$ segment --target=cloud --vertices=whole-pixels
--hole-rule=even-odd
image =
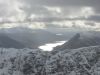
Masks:
[[[23,6],[22,2],[21,4],[19,0],[9,0],[3,1],[5,0],[0,0],[0,18],[2,18],[4,20],[15,20],[13,19],[20,20],[18,19],[22,20],[25,15],[24,11],[20,9],[22,8],[20,7],[24,7]]]
[[[32,4],[35,5],[41,5],[54,6],[99,6],[100,0],[94,0],[96,1],[92,0],[23,0],[23,1],[32,5]]]
[[[99,5],[100,1],[100,0],[9,0],[3,1],[5,0],[0,0],[0,22],[1,24],[8,23],[12,23],[10,22],[16,23],[17,23],[17,22],[22,24],[22,23],[30,27],[36,28],[36,25],[38,28],[43,27],[41,28],[50,27],[68,27],[85,28],[94,28],[98,27],[100,19],[100,8],[99,10],[100,4]],[[28,24],[25,24],[26,23]],[[29,24],[31,25],[28,25]]]
[[[96,22],[100,22],[100,15],[93,15],[89,17],[88,16],[87,20],[95,21]]]

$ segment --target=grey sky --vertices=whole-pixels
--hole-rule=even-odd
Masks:
[[[99,27],[100,25],[100,8],[99,10],[100,4],[100,0],[7,0],[3,1],[5,0],[0,0],[0,20],[1,24],[3,22],[9,21],[13,22],[17,22],[21,21],[22,22],[26,22],[30,21],[34,23],[31,25],[33,25],[37,24],[36,25],[40,24],[38,25],[43,25],[43,27],[49,27],[53,26],[57,25],[57,27],[74,27],[76,26],[80,28],[80,27],[89,28],[95,28],[95,29]]]

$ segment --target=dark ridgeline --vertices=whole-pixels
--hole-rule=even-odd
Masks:
[[[81,33],[78,33],[67,42],[60,46],[55,47],[54,50],[58,50],[56,49],[60,50],[71,49],[75,49],[83,47],[93,46],[100,45],[100,37],[98,32],[98,35],[92,34],[91,33],[87,34],[83,33],[85,34]],[[95,35],[95,36],[94,37],[94,35]]]

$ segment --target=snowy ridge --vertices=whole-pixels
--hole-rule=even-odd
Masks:
[[[36,49],[15,49],[11,48],[7,49],[4,48],[0,48],[0,75],[100,75],[100,46],[94,46],[90,47],[86,47],[77,49],[72,49],[72,50],[68,52],[67,50],[60,51],[57,53],[55,55],[49,52],[44,52],[40,50]]]
[[[73,50],[69,52],[65,50],[63,51],[58,52],[57,54],[51,57],[46,65],[47,67],[46,66],[47,70],[46,68],[47,72],[47,75],[100,75],[100,64],[99,66],[100,62],[100,48],[99,46],[96,46],[92,47],[86,47],[77,49],[73,49]]]
[[[29,49],[12,49],[14,48],[6,49],[2,48],[1,50],[0,48],[0,75],[31,75],[31,73],[34,73],[39,75],[37,71],[39,71],[38,68],[41,68],[40,70],[41,70],[44,63],[46,56],[45,58],[45,53],[43,52],[42,54],[42,51],[35,49],[37,50],[33,49],[35,50]]]

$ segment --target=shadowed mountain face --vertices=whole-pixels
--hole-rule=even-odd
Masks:
[[[100,33],[98,31],[95,35],[95,32],[89,32],[85,33],[78,33],[67,42],[62,45],[63,46],[58,46],[53,49],[58,49],[62,50],[67,49],[75,49],[83,47],[93,46],[100,45],[100,35],[99,37]]]
[[[15,48],[20,49],[21,48],[25,48],[25,46],[19,42],[15,40],[10,38],[7,36],[3,34],[0,34],[0,47],[3,48]]]
[[[12,28],[14,29],[9,29],[8,32],[5,32],[7,36],[17,41],[22,43],[23,44],[28,48],[38,48],[38,46],[51,42],[58,40],[59,37],[58,37],[54,34],[44,30],[40,29],[41,30],[36,29],[32,29],[34,30],[27,28]]]
[[[16,28],[2,29],[1,28],[0,33],[3,34],[8,38],[15,40],[17,42],[21,43],[22,44],[27,48],[37,48],[42,45],[45,44],[52,42],[58,41],[63,39],[62,38],[62,37],[56,35],[56,33],[51,32],[44,29],[33,29],[27,28],[21,27],[23,28],[19,27],[14,27]],[[14,48],[17,48],[15,47],[11,46]],[[3,43],[7,44],[4,42],[3,42]]]
[[[72,31],[65,29],[67,30],[59,29],[34,29],[23,27],[13,27],[15,28],[1,29],[0,28],[0,33],[4,34],[8,37],[16,41],[21,43],[22,44],[27,48],[37,48],[42,45],[49,43],[52,43],[58,41],[63,41],[67,40],[79,31]],[[57,34],[61,34],[62,35],[57,35]]]

